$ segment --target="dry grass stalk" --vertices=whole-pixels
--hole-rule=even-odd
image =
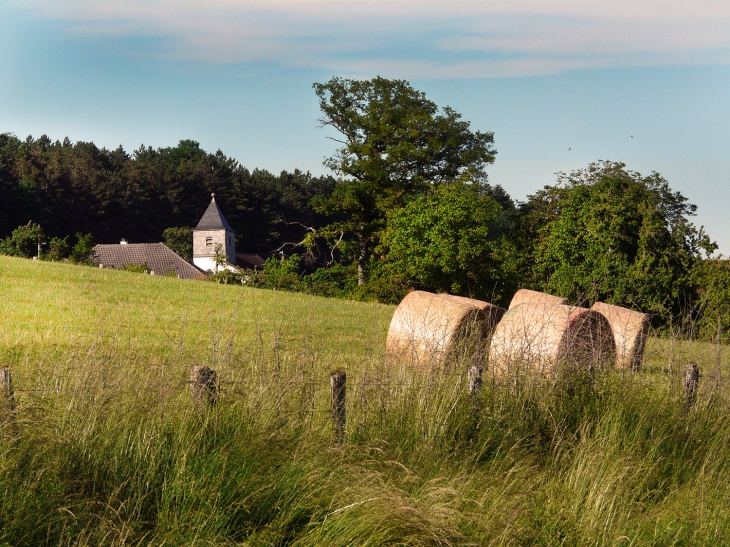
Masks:
[[[493,334],[489,354],[489,367],[495,376],[502,377],[509,373],[519,373],[523,371],[551,376],[557,371],[557,367],[566,365],[587,371],[601,368],[615,359],[614,341],[611,328],[607,319],[597,312],[590,309],[545,303],[519,305],[507,311]]]
[[[565,305],[569,304],[565,298],[527,289],[521,289],[516,292],[509,306],[509,310],[521,304],[544,304]]]
[[[502,308],[489,303],[473,299],[442,294],[435,294],[422,291],[413,291],[406,296],[395,311],[390,326],[387,339],[387,351],[389,358],[422,367],[443,365],[446,360],[461,351],[482,355],[486,350],[489,339],[504,311]]]
[[[648,336],[650,326],[649,315],[621,307],[600,302],[596,302],[590,309],[600,312],[606,318],[611,326],[616,346],[616,368],[638,370],[642,361],[646,340]]]

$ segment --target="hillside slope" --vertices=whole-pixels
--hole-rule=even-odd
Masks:
[[[0,256],[0,362],[15,366],[51,351],[65,353],[105,340],[115,339],[124,350],[146,354],[151,362],[177,364],[181,357],[189,364],[212,364],[221,343],[229,345],[228,351],[240,352],[249,351],[252,343],[271,347],[275,339],[278,351],[298,351],[308,346],[333,368],[344,367],[369,355],[383,355],[388,326],[394,307],[323,298],[294,293],[253,289],[179,279],[29,260]]]

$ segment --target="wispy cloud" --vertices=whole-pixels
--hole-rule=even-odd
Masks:
[[[426,0],[176,0],[23,0],[22,7],[37,17],[61,21],[71,34],[98,36],[160,36],[159,49],[151,53],[165,58],[221,64],[265,61],[290,66],[323,69],[358,75],[378,74],[412,78],[458,78],[545,74],[590,67],[685,64],[730,64],[730,3],[725,0],[480,0],[438,1]]]

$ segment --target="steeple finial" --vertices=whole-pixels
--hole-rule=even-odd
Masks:
[[[215,193],[211,193],[212,200],[209,203],[200,221],[194,230],[226,230],[232,232],[234,231],[232,229],[225,219],[215,199]]]

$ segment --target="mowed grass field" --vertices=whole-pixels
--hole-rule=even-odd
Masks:
[[[698,342],[650,339],[643,371],[637,374],[610,372],[599,376],[592,391],[579,382],[518,382],[507,385],[486,384],[477,400],[466,393],[466,363],[453,363],[446,370],[423,372],[385,363],[385,338],[394,307],[129,273],[0,257],[0,365],[10,367],[16,390],[13,406],[3,401],[0,434],[0,545],[246,545],[255,546],[436,545],[730,545],[730,411],[726,348]],[[347,371],[347,427],[344,445],[334,444],[329,413],[329,375],[338,368]],[[215,368],[221,384],[218,405],[204,413],[191,399],[187,375],[192,364]],[[680,370],[689,359],[700,364],[701,387],[696,404],[688,411],[682,399]]]

